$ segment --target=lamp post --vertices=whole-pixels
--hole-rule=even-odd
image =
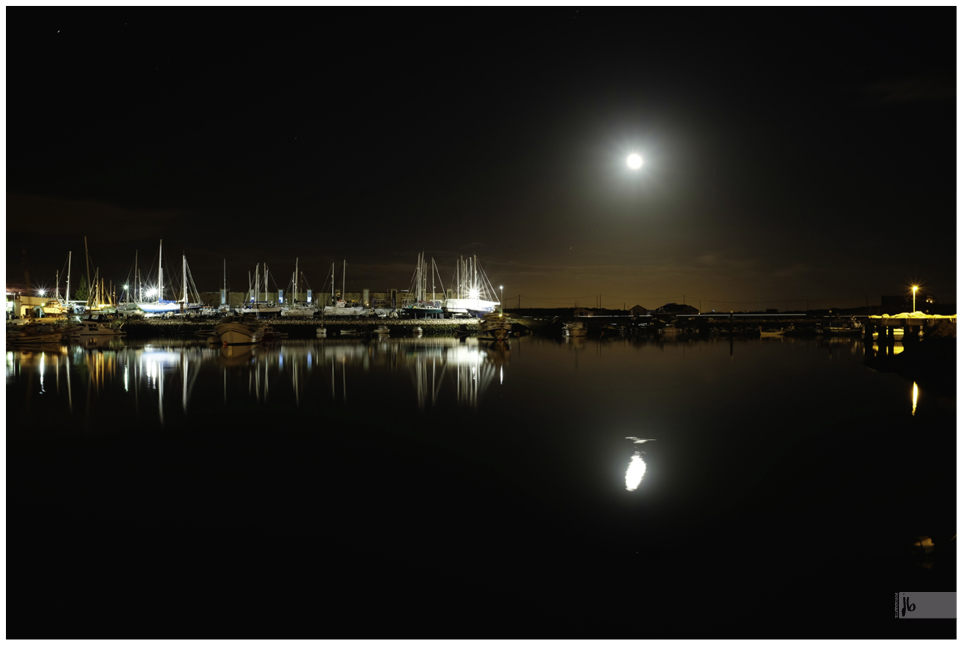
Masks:
[[[504,286],[500,285],[500,301],[499,303],[500,313],[503,313],[503,287]]]
[[[912,285],[913,299],[913,310],[914,314],[916,312],[915,305],[916,294],[917,292],[919,287],[914,285],[913,287]]]

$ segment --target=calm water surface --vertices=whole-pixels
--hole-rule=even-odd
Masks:
[[[126,342],[105,350],[68,347],[6,352],[8,561],[23,560],[8,582],[8,601],[40,603],[9,619],[12,636],[252,637],[646,638],[839,636],[891,637],[892,597],[896,590],[956,591],[947,562],[907,560],[907,542],[922,535],[941,542],[955,535],[955,398],[864,366],[863,342],[777,339],[645,342],[525,338],[502,344],[426,338],[361,341],[318,340],[226,349],[179,341]],[[813,613],[850,602],[844,622]]]

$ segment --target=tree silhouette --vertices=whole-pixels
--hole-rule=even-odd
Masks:
[[[86,278],[82,276],[80,280],[79,285],[75,293],[75,297],[77,300],[86,301],[89,296],[89,289]]]

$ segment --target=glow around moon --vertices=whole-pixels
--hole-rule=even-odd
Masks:
[[[643,160],[640,155],[634,153],[628,156],[627,161],[629,168],[634,169],[639,169],[643,164]]]

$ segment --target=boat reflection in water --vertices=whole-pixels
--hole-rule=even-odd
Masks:
[[[331,403],[345,405],[348,401],[348,386],[354,374],[359,387],[354,403],[385,404],[414,397],[420,410],[444,403],[477,407],[480,396],[494,381],[503,382],[510,353],[509,343],[479,343],[476,339],[436,338],[402,339],[380,338],[342,342],[324,340],[284,341],[268,345],[239,345],[213,348],[197,341],[155,341],[118,348],[90,348],[80,345],[51,345],[42,350],[7,351],[7,376],[18,381],[22,373],[29,382],[36,382],[47,399],[63,398],[63,414],[73,414],[79,389],[96,395],[97,399],[84,398],[93,423],[131,418],[128,423],[172,425],[171,415],[178,413],[177,423],[193,423],[198,415],[190,412],[201,404],[208,418],[211,406],[290,405],[295,409],[318,408],[328,395]],[[414,396],[403,389],[408,381],[414,384]],[[58,379],[51,388],[50,374]]]
[[[420,345],[413,348],[407,360],[412,367],[413,380],[416,387],[419,410],[424,410],[428,405],[436,407],[444,385],[453,384],[457,404],[477,408],[480,396],[497,377],[500,384],[504,382],[504,370],[509,361],[510,347],[506,342],[485,343],[470,339],[461,344],[456,340],[436,340],[419,340]]]
[[[147,344],[141,348],[135,347],[125,348],[113,358],[123,371],[124,381],[124,393],[133,393],[135,413],[141,415],[140,403],[142,392],[156,393],[158,422],[163,426],[165,421],[165,388],[171,396],[178,397],[183,414],[187,415],[191,396],[198,378],[202,363],[216,355],[217,351],[194,345],[185,346],[180,340]],[[153,411],[151,407],[144,413],[149,416]]]

